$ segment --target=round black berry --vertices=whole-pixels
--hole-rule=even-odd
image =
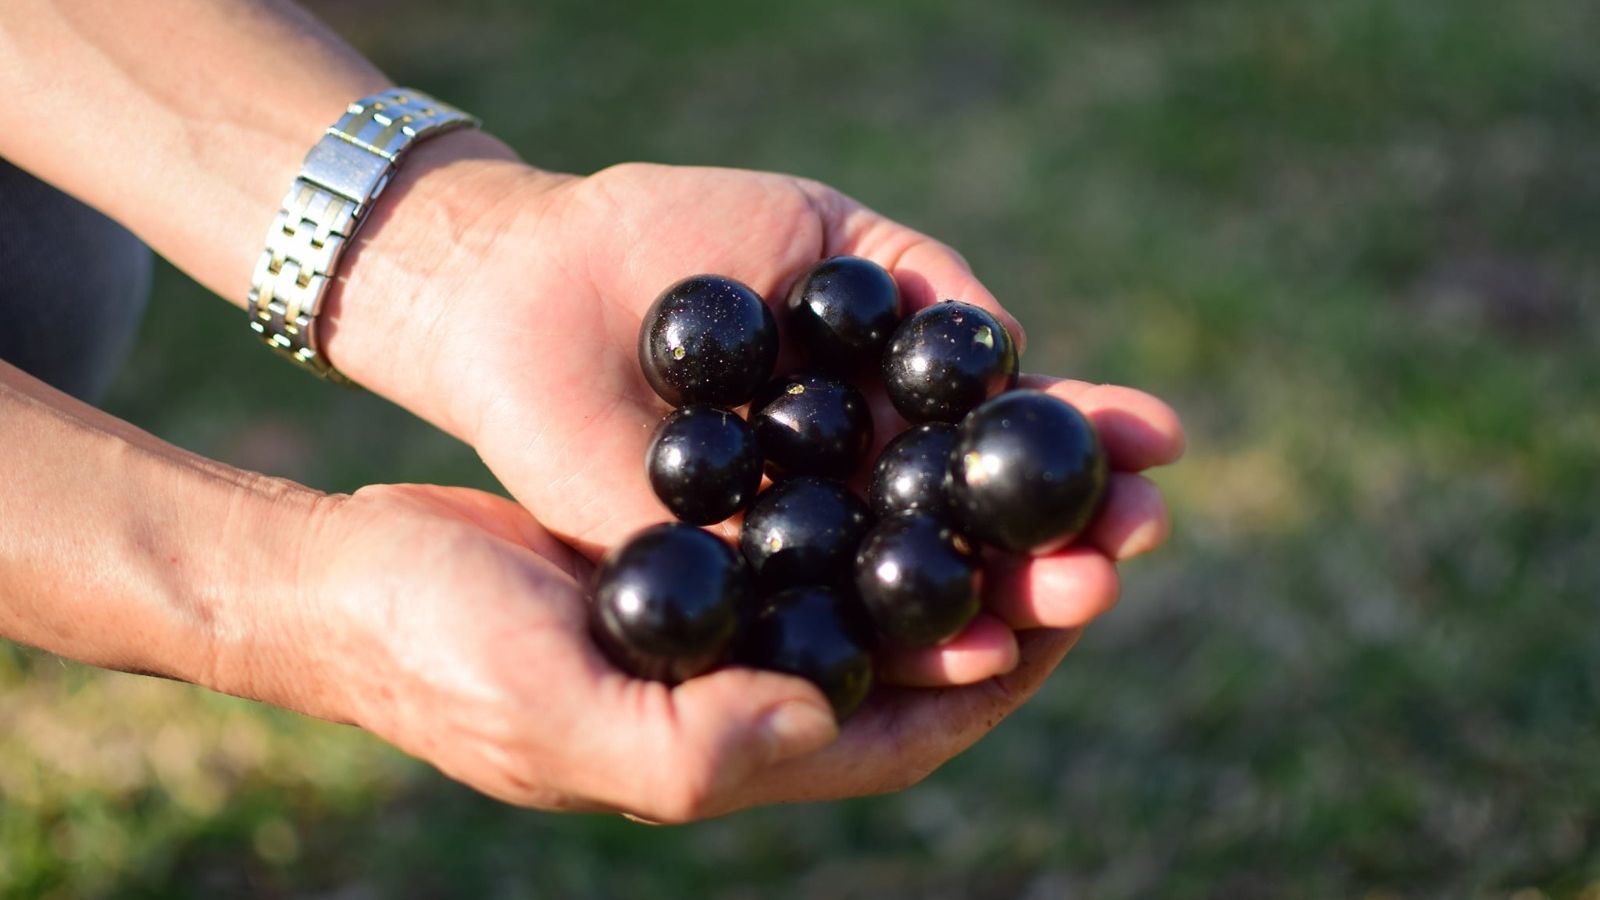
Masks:
[[[946,300],[923,309],[901,323],[891,339],[882,362],[883,379],[890,400],[903,417],[912,422],[938,421],[954,422],[987,399],[1015,386],[1019,372],[1016,345],[1001,323],[987,311],[971,304]]]
[[[751,420],[769,471],[774,477],[805,474],[845,479],[854,471],[872,442],[873,424],[868,404],[862,393],[850,384],[824,375],[798,374],[773,381],[763,388],[752,403]]]
[[[746,507],[758,493],[762,472],[762,462],[753,429],[736,414],[710,406],[699,405],[680,408],[661,421],[646,454],[647,473],[656,496],[679,519],[699,526],[720,522]]]
[[[937,517],[920,511],[906,511],[882,520],[866,536],[856,559],[856,585],[861,600],[879,632],[889,642],[912,647],[935,646],[959,634],[980,610],[980,562],[971,542]]]
[[[800,587],[777,593],[743,626],[732,655],[735,663],[802,677],[816,685],[827,698],[840,721],[857,709],[870,690],[873,680],[872,635],[858,607],[844,594],[818,587]]]
[[[638,353],[642,369],[652,388],[673,407],[697,403],[731,408],[748,402],[756,390],[771,377],[778,353],[778,330],[770,310],[755,291],[735,280],[715,275],[698,275],[673,284],[657,298],[644,317],[639,334]]]
[[[911,427],[890,441],[880,454],[874,467],[868,496],[873,510],[879,516],[912,509],[943,515],[949,508],[947,485],[950,452],[955,444],[956,426],[943,423],[927,423]]]
[[[793,286],[787,300],[788,315],[812,365],[835,372],[845,372],[877,361],[901,317],[901,295],[892,275],[874,262],[855,256],[836,256],[818,263]]]
[[[758,496],[744,518],[739,544],[762,589],[769,592],[800,585],[849,585],[855,552],[872,522],[869,508],[842,483],[814,477],[798,477],[779,482]]]
[[[598,567],[593,584],[591,626],[598,643],[616,665],[639,677],[675,683],[707,671],[721,662],[734,636],[741,607],[749,602],[748,571],[740,558],[724,543],[705,531],[675,522],[646,528],[609,553]]]
[[[951,458],[950,499],[967,533],[980,540],[1013,552],[1042,554],[1068,544],[1087,528],[1101,504],[1108,477],[1107,461],[1094,426],[1074,406],[1042,392],[1025,390],[1004,394],[979,406],[961,422]]]

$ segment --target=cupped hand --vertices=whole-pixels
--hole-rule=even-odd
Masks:
[[[670,518],[649,487],[642,461],[653,429],[668,409],[640,373],[636,349],[641,317],[662,289],[688,274],[713,273],[739,278],[779,308],[789,286],[811,264],[838,253],[864,256],[889,269],[902,289],[907,313],[948,297],[978,304],[998,314],[1021,346],[1027,336],[953,250],[816,182],[775,173],[627,163],[583,178],[548,176],[514,164],[466,160],[440,169],[451,214],[425,228],[384,230],[403,235],[450,234],[452,245],[418,255],[436,263],[414,275],[412,306],[426,310],[382,346],[420,347],[423,364],[365,368],[378,374],[371,386],[446,425],[473,445],[512,494],[554,534],[590,561],[646,525]],[[1135,389],[1034,379],[1084,410],[1098,425],[1116,471],[1099,525],[1075,547],[1032,563],[996,558],[989,568],[989,608],[961,636],[942,647],[893,655],[882,667],[886,681],[917,686],[971,684],[1012,669],[1019,661],[1018,629],[1077,626],[1115,601],[1115,561],[1154,548],[1166,535],[1166,513],[1157,490],[1136,472],[1177,458],[1184,440],[1176,417],[1164,403]],[[873,405],[879,447],[906,426],[875,383],[862,385]],[[738,525],[730,521],[719,529],[732,538]],[[408,389],[385,390],[404,380]]]
[[[518,220],[508,230],[532,232],[511,242],[530,250],[512,264],[505,290],[515,283],[527,300],[502,306],[503,329],[482,338],[469,381],[483,406],[471,429],[473,444],[504,483],[543,523],[592,558],[642,526],[669,517],[650,490],[642,461],[653,427],[669,409],[641,376],[636,349],[641,317],[662,290],[683,277],[703,272],[729,276],[750,285],[779,311],[788,286],[813,263],[838,253],[868,257],[891,271],[903,289],[908,312],[949,296],[977,303],[998,313],[1019,340],[1023,333],[950,249],[910,229],[894,224],[822,184],[783,175],[737,170],[629,164],[563,183],[540,196],[538,218]],[[905,426],[880,402],[876,421],[880,443]],[[792,354],[785,354],[779,369],[792,365]]]
[[[1066,585],[1081,599],[1063,604],[1055,593],[1062,580],[1084,579],[1070,556],[1031,564],[1038,572],[1008,572],[996,587],[1008,595],[1001,614],[1035,626],[1021,637],[1020,663],[1006,674],[971,686],[939,689],[880,688],[840,731],[819,691],[797,678],[728,667],[672,687],[629,677],[610,665],[589,639],[583,590],[590,563],[544,530],[522,507],[501,497],[464,489],[378,485],[326,503],[305,532],[296,601],[240,667],[250,674],[239,691],[364,727],[482,792],[515,804],[551,810],[612,811],[661,822],[686,822],[758,804],[850,797],[907,787],[977,740],[1039,687],[1100,601],[1080,598],[1108,588]]]
[[[744,281],[778,307],[792,282],[812,264],[830,255],[851,254],[870,258],[892,272],[902,289],[908,313],[950,296],[997,312],[1020,343],[1026,335],[952,249],[922,234],[893,222],[819,183],[782,175],[721,169],[626,165],[562,184],[543,197],[537,237],[522,244],[552,248],[517,276],[529,287],[530,300],[508,315],[514,323],[486,341],[471,382],[486,386],[487,401],[473,440],[489,465],[545,525],[593,557],[645,524],[669,517],[646,482],[643,459],[652,430],[667,408],[642,378],[635,349],[641,317],[662,288],[691,273],[719,273]],[[1158,493],[1136,475],[1120,474],[1090,549],[1079,549],[1025,570],[1042,573],[1037,582],[1001,577],[1011,597],[996,596],[992,611],[947,647],[894,656],[884,670],[889,679],[916,686],[974,682],[1009,669],[1018,659],[1012,626],[1054,621],[1015,609],[1021,595],[1074,604],[1080,609],[1104,608],[1115,594],[1111,559],[1154,547],[1164,534],[1165,516]],[[1116,466],[1129,472],[1170,460],[1181,437],[1172,412],[1154,398],[1131,390],[1066,383],[1057,391],[1085,408],[1107,433]],[[873,404],[879,446],[905,427],[874,379],[863,386]],[[1138,439],[1157,447],[1144,455],[1126,446]],[[732,537],[736,523],[724,523],[722,530]]]

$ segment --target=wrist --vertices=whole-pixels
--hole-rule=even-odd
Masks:
[[[324,496],[303,486],[245,472],[187,453],[0,365],[0,455],[8,489],[0,494],[0,635],[89,664],[173,678],[239,694],[254,694],[268,663],[254,648],[282,643],[283,613],[301,580],[297,562]]]
[[[323,350],[338,369],[358,383],[394,401],[458,437],[468,438],[467,417],[452,401],[459,399],[449,382],[441,380],[452,360],[473,352],[472,337],[458,327],[460,314],[485,291],[480,277],[501,240],[523,231],[528,219],[541,217],[551,190],[572,177],[539,170],[520,162],[512,150],[490,134],[464,129],[420,142],[406,157],[344,255],[337,280],[324,301],[320,327]]]
[[[318,594],[314,547],[323,538],[330,513],[342,502],[342,495],[328,495],[291,482],[250,473],[236,473],[241,477],[220,497],[207,503],[208,510],[221,509],[222,515],[190,516],[190,530],[209,532],[196,537],[194,545],[217,548],[196,571],[186,590],[195,608],[204,610],[205,671],[187,679],[217,691],[281,706],[325,718],[341,718],[339,698],[332,695],[337,685],[319,676],[317,620]]]

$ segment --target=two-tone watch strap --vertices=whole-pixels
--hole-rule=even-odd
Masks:
[[[420,92],[397,87],[356,101],[310,150],[267,235],[266,244],[253,273],[247,308],[250,326],[269,346],[320,376],[339,383],[350,382],[329,363],[318,342],[317,324],[322,302],[346,246],[393,175],[401,157],[417,140],[455,128],[480,125],[476,118]]]

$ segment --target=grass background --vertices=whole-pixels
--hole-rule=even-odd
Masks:
[[[1584,0],[1381,2],[1377,0],[1084,0],[977,5],[950,0],[644,3],[323,0],[311,6],[395,77],[476,110],[531,161],[579,173],[629,159],[781,169],[817,177],[957,246],[1031,331],[1029,368],[1140,386],[1172,399],[1192,429],[1189,458],[1158,477],[1175,510],[1172,545],[1127,567],[1125,602],[1095,627],[1035,702],[922,786],[894,797],[765,810],[675,830],[512,810],[480,798],[362,734],[167,682],[99,672],[0,645],[0,896],[41,896],[774,897],[1600,897],[1600,562],[1596,337],[1600,337],[1600,8]],[[108,408],[196,451],[336,490],[401,479],[493,486],[472,452],[369,396],[323,389],[254,346],[234,310],[163,268],[142,340]]]

